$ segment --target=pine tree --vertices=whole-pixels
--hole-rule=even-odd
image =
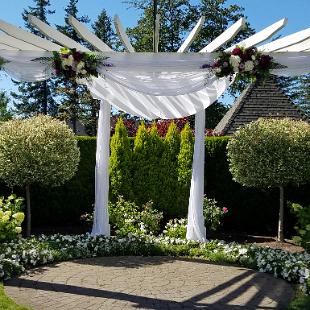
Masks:
[[[14,99],[14,113],[27,117],[40,113],[54,115],[57,113],[57,104],[53,97],[54,87],[54,81],[50,79],[46,81],[29,83],[30,82],[14,82],[18,87],[18,93],[12,92],[11,94]],[[49,10],[50,4],[50,0],[34,0],[34,6],[30,6],[26,9],[24,11],[22,15],[25,22],[26,28],[36,35],[41,37],[45,37],[28,22],[28,14],[31,14],[37,17],[44,22],[48,24],[47,16],[54,13],[56,11]]]
[[[10,110],[8,110],[8,107],[10,100],[5,91],[0,91],[0,122],[9,120],[12,118],[12,114]]]
[[[96,21],[92,24],[92,28],[95,35],[113,49],[116,50],[120,44],[119,44],[118,40],[112,26],[112,20],[104,8],[98,16]],[[85,109],[82,117],[83,122],[86,128],[87,133],[91,135],[96,135],[97,129],[97,121],[99,108],[100,106],[97,100],[92,99],[91,94],[86,101]]]
[[[114,202],[120,194],[122,196],[127,200],[132,200],[132,189],[131,166],[132,152],[129,139],[127,133],[126,127],[124,125],[123,121],[120,117],[116,124],[115,129],[115,133],[111,139],[111,143],[110,150],[111,150],[109,171],[110,175],[110,188],[111,198]]]
[[[188,203],[189,199],[189,194],[191,181],[192,167],[192,163],[194,147],[194,141],[192,132],[189,124],[186,124],[181,132],[180,151],[177,158],[178,160],[178,203],[178,209],[183,217],[187,212]]]
[[[89,109],[90,101],[94,100],[90,96],[86,86],[78,84],[75,80],[70,80],[62,78],[59,78],[57,82],[57,92],[61,97],[59,111],[59,117],[70,122],[72,126],[74,132],[76,132],[77,121],[80,119],[82,120],[84,115]],[[58,25],[57,28],[58,30],[69,37],[75,41],[79,43],[87,46],[89,44],[82,39],[81,39],[78,34],[75,30],[69,23],[69,17],[70,15],[74,17],[81,22],[85,23],[89,22],[89,18],[85,16],[78,17],[78,10],[77,6],[78,0],[70,0],[65,10],[66,13],[65,18],[65,25],[63,26]]]

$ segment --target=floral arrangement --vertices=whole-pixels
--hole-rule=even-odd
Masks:
[[[264,54],[260,52],[254,47],[249,48],[245,48],[241,46],[237,46],[230,52],[221,52],[219,56],[212,65],[206,64],[201,67],[203,69],[207,68],[212,70],[218,78],[229,76],[232,78],[233,75],[237,73],[238,74],[237,79],[242,79],[254,81],[258,78],[265,79],[269,76],[271,69],[275,68],[279,65],[274,62],[272,57],[268,55]]]
[[[23,212],[21,212],[22,207],[24,199],[22,198],[18,198],[13,194],[6,199],[4,197],[0,197],[0,242],[10,240],[16,238],[20,234],[22,230],[21,225],[25,217]]]
[[[98,77],[98,73],[97,68],[101,66],[108,67],[112,67],[113,65],[104,61],[109,58],[99,54],[91,52],[83,52],[75,49],[63,48],[58,52],[53,52],[53,67],[55,71],[56,75],[64,76],[69,79],[82,78]]]
[[[217,240],[212,240],[206,243],[202,243],[163,236],[158,237],[152,236],[145,236],[130,234],[125,237],[109,237],[99,236],[93,237],[89,234],[79,235],[63,235],[57,234],[49,236],[44,235],[27,239],[20,238],[16,241],[12,241],[7,243],[0,243],[0,279],[8,279],[23,272],[27,269],[37,266],[49,263],[74,259],[101,256],[134,255],[164,255],[177,256],[202,257],[211,261],[222,263],[226,262],[237,264],[271,274],[276,277],[282,278],[292,283],[300,284],[304,292],[310,294],[310,256],[307,252],[299,253],[292,253],[282,250],[260,247],[253,245],[243,245],[235,243],[227,243]]]

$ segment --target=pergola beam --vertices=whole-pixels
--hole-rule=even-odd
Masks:
[[[237,34],[245,25],[245,20],[246,19],[242,18],[235,23],[230,27],[224,31],[224,32],[211,42],[204,48],[199,52],[201,53],[208,53],[216,51],[219,48],[226,43],[234,38]]]
[[[282,49],[277,50],[277,52],[299,52],[308,51],[306,50],[310,49],[310,38],[307,39],[299,43],[286,47]]]
[[[36,17],[32,15],[28,15],[28,19],[31,25],[38,29],[39,31],[51,39],[54,40],[60,44],[69,48],[75,48],[78,50],[85,52],[89,51],[89,49],[80,44],[48,25]]]
[[[199,33],[205,21],[205,16],[202,16],[197,23],[183,43],[177,52],[180,53],[186,52]]]
[[[20,49],[1,43],[0,43],[0,50],[9,50],[16,51]]]
[[[117,33],[127,52],[129,52],[131,53],[136,51],[134,49],[130,42],[129,38],[126,33],[123,26],[122,25],[120,19],[118,15],[115,15],[114,20],[114,22]]]
[[[246,39],[232,46],[225,50],[226,52],[231,51],[238,45],[243,46],[247,48],[254,46],[270,38],[287,24],[287,18],[283,18],[277,22],[267,27]]]
[[[62,47],[54,43],[39,37],[20,28],[13,25],[2,20],[0,20],[0,29],[8,35],[14,38],[25,42],[32,45],[33,46],[33,50],[38,50],[38,48],[41,50],[54,51],[58,50]]]
[[[34,45],[30,44],[26,42],[15,38],[11,36],[6,34],[2,34],[1,36],[0,34],[0,43],[9,46],[11,50],[12,49],[31,51],[43,51],[45,50]]]
[[[95,34],[88,30],[86,26],[82,23],[77,20],[77,19],[70,15],[69,18],[69,23],[76,31],[80,36],[88,42],[97,50],[101,52],[113,52],[113,51],[108,45],[98,38]]]
[[[300,31],[284,37],[277,40],[264,45],[258,47],[259,50],[263,52],[272,52],[277,51],[284,48],[301,42],[309,38],[310,38],[310,28],[307,28],[307,29]]]

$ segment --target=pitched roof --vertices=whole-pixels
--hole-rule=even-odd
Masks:
[[[256,82],[249,85],[242,93],[227,113],[223,117],[214,130],[216,132],[225,135],[232,135],[238,128],[243,126],[262,117],[267,117],[282,118],[287,117],[298,120],[303,119],[305,121],[306,117],[299,109],[283,92],[278,85],[274,78],[270,78],[268,81],[262,82]]]

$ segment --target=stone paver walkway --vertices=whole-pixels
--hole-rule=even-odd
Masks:
[[[257,273],[251,270],[239,267],[211,264],[201,260],[178,259],[166,257],[106,257],[66,262],[35,269],[30,274],[5,282],[5,292],[18,303],[31,307],[36,310],[81,310],[156,309],[160,310],[169,309],[217,309],[221,310],[244,309],[283,309],[294,296],[293,288],[287,283],[264,273]]]

